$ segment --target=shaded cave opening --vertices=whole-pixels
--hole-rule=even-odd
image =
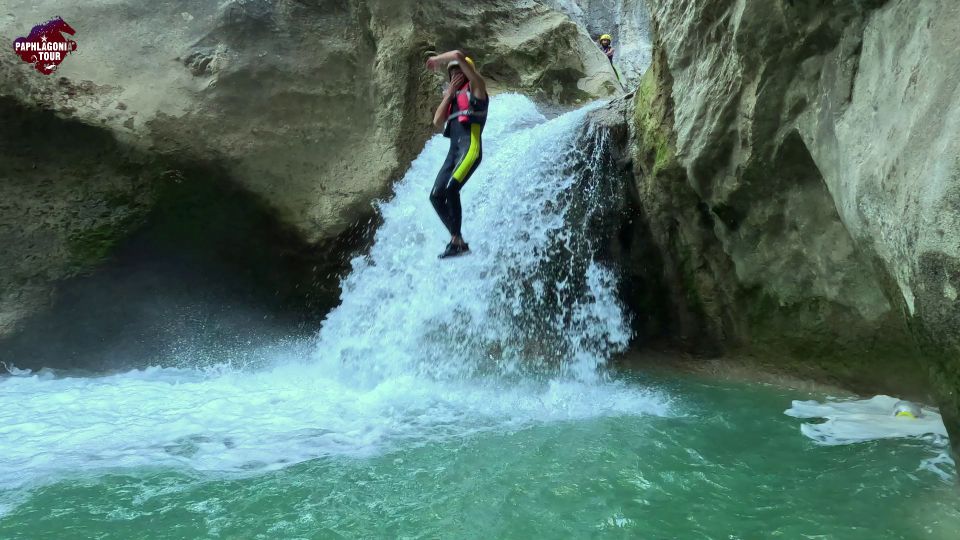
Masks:
[[[100,373],[159,366],[196,367],[223,364],[253,366],[273,361],[278,354],[309,355],[310,342],[325,315],[339,300],[339,282],[353,255],[369,243],[373,227],[373,210],[331,241],[315,244],[306,242],[299,233],[281,221],[267,202],[233,182],[227,172],[215,164],[182,160],[170,155],[146,155],[125,145],[104,130],[43,110],[25,108],[8,99],[2,102],[4,117],[17,121],[7,122],[4,137],[28,135],[32,143],[26,150],[37,155],[53,155],[64,140],[85,141],[77,146],[99,159],[116,161],[115,167],[137,178],[148,177],[149,207],[141,217],[116,223],[122,230],[86,232],[70,245],[83,269],[54,284],[48,308],[21,320],[15,332],[0,340],[0,361],[9,366],[34,370],[43,368]],[[53,167],[71,167],[69,160],[59,159]],[[107,197],[91,186],[91,197]]]

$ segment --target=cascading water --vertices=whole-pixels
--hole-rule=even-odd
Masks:
[[[611,270],[596,262],[590,220],[605,212],[617,192],[604,184],[597,166],[603,160],[605,147],[584,133],[585,108],[547,122],[528,99],[516,94],[496,97],[491,120],[484,132],[484,162],[462,193],[465,215],[465,234],[472,246],[470,257],[453,260],[436,259],[448,237],[426,197],[445,156],[447,139],[434,137],[396,188],[396,198],[381,207],[384,220],[369,256],[355,259],[351,275],[344,281],[342,303],[324,322],[317,360],[358,365],[362,374],[392,375],[415,372],[443,378],[461,377],[482,372],[564,375],[583,380],[596,379],[597,369],[611,353],[626,348],[630,332],[616,293],[616,279]]]
[[[252,370],[227,367],[211,370],[157,368],[96,378],[75,378],[21,373],[0,383],[0,487],[16,487],[78,470],[170,465],[198,470],[241,471],[272,469],[326,455],[371,455],[399,445],[441,440],[494,429],[509,430],[539,422],[624,414],[665,414],[666,399],[641,388],[604,380],[597,368],[629,342],[629,327],[616,294],[615,273],[596,260],[597,241],[588,233],[616,197],[596,169],[602,160],[602,142],[584,126],[585,108],[547,121],[526,97],[504,94],[493,99],[481,167],[464,190],[465,232],[473,254],[454,260],[437,260],[447,236],[427,197],[446,150],[447,139],[433,137],[397,186],[394,199],[381,205],[383,221],[369,254],[353,260],[353,270],[343,282],[342,304],[328,316],[311,351],[301,348],[277,355],[274,366]]]

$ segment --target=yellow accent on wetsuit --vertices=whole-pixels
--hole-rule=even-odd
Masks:
[[[464,178],[470,171],[479,156],[481,140],[480,139],[482,128],[481,124],[472,123],[470,127],[470,145],[463,159],[454,172],[453,176],[458,182],[462,182]]]

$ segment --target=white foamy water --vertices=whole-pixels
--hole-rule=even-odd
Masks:
[[[198,470],[229,471],[273,469],[317,457],[334,455],[369,456],[403,444],[441,441],[494,429],[518,429],[535,423],[627,414],[666,414],[665,399],[618,384],[595,385],[562,380],[544,384],[499,385],[494,381],[437,382],[414,376],[389,377],[369,388],[360,388],[313,370],[285,366],[262,372],[209,375],[191,370],[157,368],[98,378],[13,377],[2,382],[0,486],[9,488],[51,473],[158,465],[181,465]]]
[[[334,455],[367,456],[405,445],[447,440],[489,430],[513,430],[537,423],[631,414],[667,415],[668,400],[658,393],[603,380],[597,371],[611,353],[625,348],[630,334],[615,292],[616,276],[593,258],[588,221],[597,219],[610,192],[594,169],[602,156],[595,145],[579,144],[585,110],[547,121],[525,97],[506,95],[493,99],[481,167],[463,191],[464,231],[474,253],[454,260],[436,259],[448,238],[427,197],[446,152],[446,139],[434,137],[396,187],[396,197],[381,206],[384,220],[369,255],[356,259],[345,282],[341,305],[328,316],[311,353],[295,348],[285,355],[278,352],[273,367],[257,371],[156,368],[100,377],[61,377],[17,371],[0,381],[0,490],[90,470],[169,465],[207,471],[268,470],[314,458]]]
[[[506,374],[529,370],[532,365],[586,380],[596,376],[596,369],[611,353],[625,348],[631,335],[617,296],[615,275],[593,259],[587,221],[604,211],[610,189],[595,172],[605,149],[578,143],[587,109],[572,112],[547,122],[526,97],[504,94],[492,100],[490,121],[484,131],[483,163],[463,189],[464,235],[473,252],[453,260],[437,260],[449,237],[427,198],[445,156],[449,141],[439,136],[432,139],[396,188],[396,197],[382,208],[384,220],[369,256],[354,260],[352,274],[345,280],[341,306],[325,320],[317,360],[363,365],[362,377],[376,377],[414,371],[444,378],[491,371]]]
[[[930,436],[944,438],[947,434],[940,414],[935,410],[923,407],[923,415],[915,419],[893,416],[894,406],[900,400],[883,394],[864,400],[842,400],[822,402],[814,401],[793,401],[790,409],[786,410],[785,414],[798,418],[817,419],[826,419],[824,423],[805,423],[801,425],[801,432],[818,443],[826,445],[842,445],[881,439]]]

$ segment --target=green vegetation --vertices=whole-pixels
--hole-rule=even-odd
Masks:
[[[671,139],[670,127],[665,121],[665,113],[663,105],[658,99],[657,84],[658,86],[657,69],[652,67],[644,75],[635,96],[634,125],[637,131],[638,155],[640,162],[649,167],[649,174],[655,176],[660,172],[674,165],[676,152]]]
[[[142,225],[144,217],[142,212],[128,212],[120,213],[110,221],[90,228],[77,231],[69,235],[67,241],[72,264],[77,270],[83,272],[105,261],[119,244]]]

